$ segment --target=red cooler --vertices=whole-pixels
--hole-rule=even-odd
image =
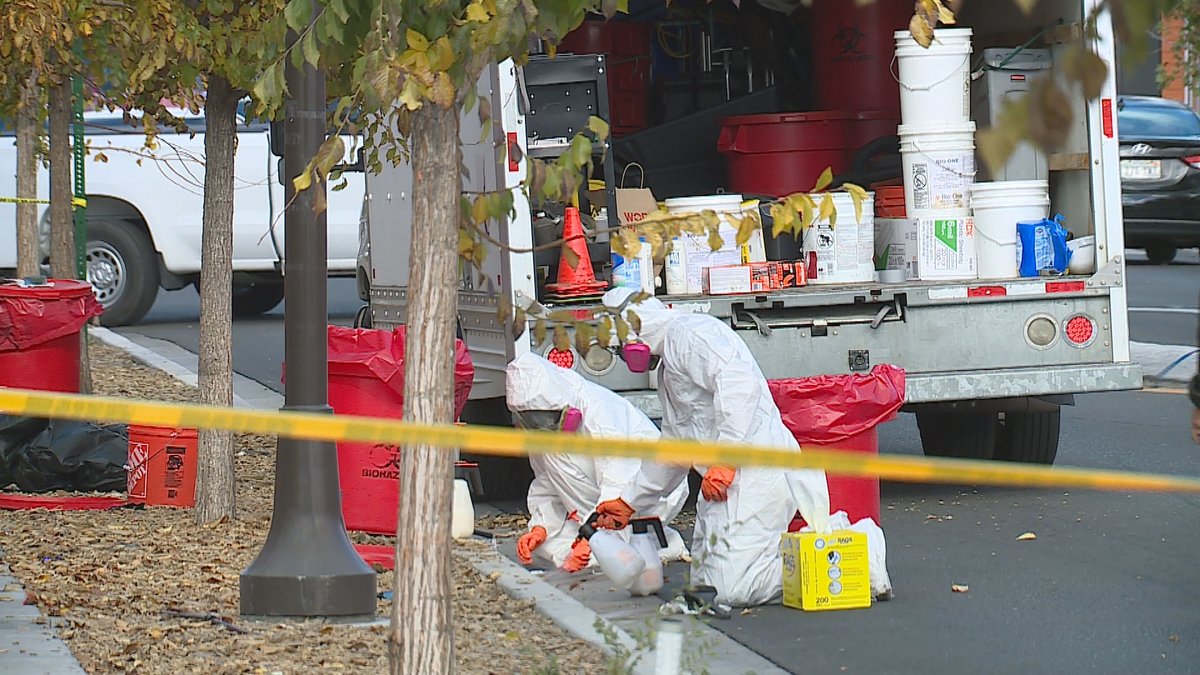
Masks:
[[[892,419],[905,401],[905,371],[891,365],[878,365],[867,375],[835,375],[769,381],[769,385],[785,424],[804,449],[841,451],[878,454],[877,425]],[[852,523],[864,518],[871,518],[880,524],[879,482],[877,478],[861,478],[827,475],[832,512],[845,511]]]
[[[405,326],[391,331],[328,326],[328,400],[335,414],[401,418],[403,410]],[[399,447],[395,445],[346,442],[339,442],[337,446],[343,517],[347,529],[377,534],[395,535],[399,492]],[[464,342],[457,340],[455,351],[455,419],[460,414],[467,401],[475,372]]]
[[[72,393],[78,393],[80,381],[80,331],[90,318],[101,315],[102,310],[89,283],[75,280],[51,279],[41,286],[23,286],[15,282],[0,283],[0,386]]]

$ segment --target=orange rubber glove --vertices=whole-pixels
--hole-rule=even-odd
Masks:
[[[545,528],[539,525],[534,527],[527,533],[519,538],[517,546],[517,552],[519,561],[526,565],[532,564],[532,552],[546,541],[548,534]]]
[[[599,516],[596,524],[600,529],[621,530],[628,526],[629,521],[635,511],[623,499],[617,498],[600,503],[595,509]]]
[[[709,501],[719,502],[728,500],[728,489],[735,477],[735,469],[730,466],[711,466],[704,475],[701,486],[701,491],[704,498]]]
[[[571,552],[565,560],[561,569],[571,573],[577,572],[585,568],[589,564],[591,552],[589,542],[584,539],[578,539],[572,546]]]

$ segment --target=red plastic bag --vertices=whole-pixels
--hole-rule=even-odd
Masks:
[[[48,286],[21,287],[14,284],[0,285],[0,352],[26,350],[62,337],[78,333],[91,318],[100,315],[103,310],[97,301],[91,286],[84,281],[51,279]]]
[[[771,380],[769,386],[785,424],[800,444],[809,443],[824,445],[835,444],[892,419],[905,401],[905,370],[891,365],[878,365],[867,375],[830,375],[806,378]]]
[[[331,374],[337,371],[365,369],[396,393],[398,400],[402,401],[404,386],[404,363],[406,327],[401,325],[391,332],[379,329],[359,329],[337,326],[329,326],[327,335],[328,347],[328,360]],[[455,420],[459,417],[467,402],[473,381],[474,369],[467,347],[462,340],[456,340],[454,372],[455,407]]]

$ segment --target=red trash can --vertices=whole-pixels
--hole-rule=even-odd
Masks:
[[[913,13],[913,4],[908,0],[875,0],[868,4],[839,0],[816,0],[812,6],[810,23],[817,107],[823,109],[883,110],[898,118],[900,102],[899,85],[892,72],[895,49],[894,31],[907,28]]]
[[[89,320],[103,311],[96,299],[91,285],[82,281],[50,278],[45,285],[28,286],[15,282],[0,283],[0,386],[72,393],[79,393],[80,367],[80,331]]]
[[[804,449],[843,451],[878,454],[877,425],[892,419],[905,400],[905,373],[903,369],[888,365],[878,365],[869,374],[853,375],[834,375],[768,381],[771,391],[785,424]],[[852,523],[864,518],[872,518],[880,524],[879,483],[878,478],[858,478],[829,474],[828,479],[831,512],[845,511]]]
[[[328,400],[335,414],[400,418],[403,411],[405,326],[390,331],[329,326],[327,335],[328,353]],[[348,530],[390,535],[396,532],[399,486],[399,447],[395,445],[346,442],[339,442],[337,446],[343,517]],[[455,350],[455,420],[461,414],[470,392],[475,370],[464,342],[457,339]]]

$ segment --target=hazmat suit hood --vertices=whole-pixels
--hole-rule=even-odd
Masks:
[[[654,440],[659,439],[660,433],[654,423],[623,397],[587,380],[574,371],[560,367],[533,353],[526,353],[513,360],[507,367],[506,386],[507,405],[512,410],[560,410],[570,407],[579,409],[583,416],[581,432],[593,437],[636,438]]]
[[[666,334],[667,326],[683,313],[670,309],[661,301],[650,296],[639,303],[630,302],[623,308],[622,316],[626,318],[631,311],[640,319],[640,330],[636,332],[637,338],[649,347],[653,355],[661,357]],[[610,290],[603,296],[602,303],[611,310],[616,311],[638,292],[633,289],[622,286]]]

